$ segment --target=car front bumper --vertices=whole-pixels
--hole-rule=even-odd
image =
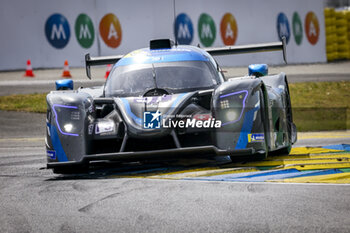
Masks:
[[[98,154],[85,155],[81,161],[54,162],[47,163],[47,168],[65,167],[72,166],[76,166],[86,164],[92,161],[110,160],[111,161],[133,161],[149,159],[160,159],[181,157],[198,156],[204,155],[225,156],[240,156],[251,155],[257,153],[253,148],[242,149],[234,150],[221,150],[214,146],[199,146],[197,147],[189,147],[169,149],[157,150],[146,151],[128,152],[104,153]]]

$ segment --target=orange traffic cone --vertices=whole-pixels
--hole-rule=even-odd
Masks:
[[[26,73],[23,75],[26,77],[33,77],[35,76],[32,69],[32,67],[31,62],[28,58],[26,68]]]
[[[66,60],[65,59],[63,73],[62,72],[62,77],[72,77],[70,73],[69,68],[68,61]]]
[[[109,64],[108,63],[107,68],[104,78],[107,79],[109,75],[112,68],[112,66],[113,65]]]

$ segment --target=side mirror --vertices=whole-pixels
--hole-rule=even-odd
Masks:
[[[248,66],[248,70],[249,76],[254,76],[259,77],[268,75],[268,66],[265,64],[252,64]]]
[[[60,79],[62,80],[58,80],[55,82],[56,86],[56,90],[73,90],[74,88],[73,80],[71,79]]]

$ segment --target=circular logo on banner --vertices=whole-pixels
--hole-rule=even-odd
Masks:
[[[185,45],[191,44],[191,43],[193,39],[193,26],[192,22],[190,18],[187,14],[183,13],[181,13],[176,17],[174,25],[174,29],[175,37],[178,43],[181,44],[187,44]]]
[[[297,45],[300,45],[302,41],[303,36],[303,32],[302,23],[298,13],[294,11],[292,24],[293,26],[293,32],[295,41]]]
[[[313,45],[315,45],[317,42],[319,37],[320,31],[318,20],[316,15],[312,12],[308,12],[305,19],[305,31],[308,41]]]
[[[221,36],[224,44],[227,45],[234,45],[238,35],[238,30],[236,21],[234,17],[231,13],[226,13],[222,18],[220,25]]]
[[[286,37],[286,41],[287,43],[289,42],[290,34],[290,30],[289,23],[288,19],[284,13],[279,13],[279,14],[277,18],[277,30],[280,41],[283,36]]]
[[[102,18],[100,22],[99,27],[100,34],[102,38],[106,45],[113,48],[117,48],[120,44],[122,39],[122,31],[120,23],[118,19],[114,14],[110,13],[108,14],[107,14]]]
[[[198,25],[198,30],[200,41],[205,47],[208,47],[212,45],[216,38],[216,29],[215,24],[211,16],[205,13],[202,13],[199,18]]]
[[[70,36],[70,29],[69,24],[67,20],[63,15],[59,14],[52,14],[47,20],[45,26],[45,31],[46,37],[50,44],[54,47],[58,49],[62,49],[63,48],[68,44]]]
[[[92,46],[94,39],[95,34],[94,33],[94,27],[92,21],[89,16],[88,16],[85,14],[80,14],[77,18],[75,24],[75,33],[78,43],[84,48],[89,48]]]

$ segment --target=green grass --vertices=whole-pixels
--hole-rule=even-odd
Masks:
[[[334,82],[296,83],[290,84],[290,89],[294,121],[299,131],[341,130],[348,129],[350,128],[350,82]],[[0,110],[33,112],[42,113],[46,113],[46,94],[30,94],[26,95],[22,95],[0,96]]]
[[[293,107],[329,107],[327,108],[345,107],[350,108],[350,81],[343,81],[341,82],[319,82],[299,83],[295,83],[289,84],[291,95],[291,99]]]
[[[332,82],[298,83],[290,84],[291,101],[292,103],[294,121],[299,131],[311,131],[334,130],[342,130],[349,129],[350,125],[350,82],[341,81],[343,82]]]
[[[42,113],[46,113],[47,108],[46,103],[46,95],[48,94],[44,93],[46,94],[36,94],[16,95],[4,96],[0,96],[0,110],[13,111],[31,112]]]

